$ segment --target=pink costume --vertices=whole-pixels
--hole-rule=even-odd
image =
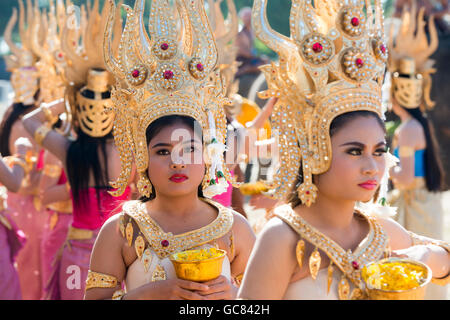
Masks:
[[[43,288],[47,288],[47,287],[52,275],[55,271],[56,259],[58,251],[60,250],[66,240],[69,227],[72,221],[72,200],[67,200],[49,204],[47,207],[48,219],[43,236],[41,250],[42,272],[42,282]],[[67,182],[67,178],[63,169],[62,168],[60,177],[57,185],[62,185]],[[42,299],[46,299],[47,294],[46,290],[43,290]]]
[[[0,212],[0,300],[21,300],[22,298],[20,283],[17,271],[14,266],[15,259],[19,251],[23,246],[25,242],[25,236],[17,227],[13,220],[9,218],[8,214],[3,208]]]
[[[26,243],[19,253],[16,260],[23,300],[39,300],[42,294],[41,265],[40,252],[42,237],[47,217],[46,211],[40,208],[40,202],[37,195],[31,194],[25,195],[8,192],[8,209],[11,217],[17,225],[19,229],[23,231],[27,239]],[[42,170],[42,162],[43,150],[41,150],[37,163],[36,170]]]
[[[61,256],[57,264],[55,274],[50,280],[46,299],[55,300],[81,300],[84,298],[85,284],[89,268],[91,252],[98,233],[104,222],[111,216],[121,212],[121,204],[130,199],[131,194],[128,186],[123,195],[119,197],[114,197],[105,190],[100,191],[100,210],[98,209],[96,192],[96,188],[89,188],[86,192],[88,208],[81,208],[77,203],[73,202],[73,221],[69,229],[66,241],[63,247]]]
[[[233,188],[232,184],[228,181],[227,180],[228,186],[227,191],[221,194],[217,195],[211,198],[226,207],[231,208],[232,202],[232,194]],[[230,173],[233,178],[234,175],[234,171],[230,169]]]

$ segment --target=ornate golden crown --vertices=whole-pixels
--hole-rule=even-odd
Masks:
[[[239,81],[234,79],[238,68],[238,62],[236,61],[237,53],[237,48],[235,44],[238,31],[238,17],[235,5],[233,0],[227,0],[228,13],[226,21],[221,8],[221,0],[208,0],[209,15],[208,16],[216,43],[218,55],[218,60],[217,64],[224,79],[224,85],[226,89],[226,97],[231,98],[237,93],[239,86]]]
[[[104,57],[108,68],[116,79],[116,84],[112,91],[112,96],[116,113],[114,128],[115,143],[119,151],[122,162],[122,169],[118,180],[110,184],[118,189],[113,195],[121,195],[128,183],[134,154],[139,179],[137,187],[141,195],[150,196],[152,187],[147,175],[148,161],[146,129],[152,122],[161,117],[175,114],[188,116],[197,120],[203,129],[206,153],[210,162],[203,184],[207,196],[215,195],[217,187],[227,185],[226,180],[232,180],[224,163],[223,150],[226,134],[226,121],[223,105],[229,102],[224,95],[222,81],[219,73],[215,68],[218,56],[213,34],[208,23],[203,2],[198,0],[176,0],[177,19],[174,15],[175,8],[170,5],[168,0],[153,0],[149,17],[149,37],[143,22],[144,0],[137,0],[133,9],[124,5],[127,13],[126,24],[123,31],[117,59],[111,51],[111,35],[114,19],[114,2],[110,0],[111,6],[104,42]]]
[[[438,49],[438,38],[433,16],[429,18],[428,28],[430,37],[429,43],[425,29],[424,12],[426,8],[422,7],[417,15],[416,1],[413,1],[411,9],[405,6],[402,15],[401,22],[396,35],[394,35],[395,25],[391,24],[388,46],[390,53],[388,61],[388,68],[392,75],[392,84],[391,89],[392,95],[404,108],[415,108],[420,107],[423,112],[432,109],[435,104],[430,97],[431,87],[432,83],[431,74],[437,70],[432,67],[435,61],[428,58]]]
[[[254,0],[252,24],[257,37],[279,55],[279,62],[261,67],[265,74],[269,89],[259,95],[263,98],[274,96],[279,97],[272,114],[273,129],[279,132],[280,168],[274,179],[275,197],[285,198],[295,185],[301,165],[304,180],[297,189],[298,195],[303,204],[310,206],[317,198],[317,188],[312,182],[312,174],[321,174],[329,169],[332,157],[329,127],[334,117],[347,112],[361,110],[372,111],[383,117],[381,98],[381,86],[387,58],[387,51],[384,41],[382,7],[379,0],[372,5],[370,1],[329,1],[293,0],[290,16],[290,39],[272,30],[266,18],[266,0]]]
[[[65,6],[63,0],[57,0],[56,8],[53,1],[49,1],[50,8],[48,13],[44,11],[42,14],[36,6],[34,9],[34,16],[36,20],[31,30],[32,34],[30,41],[31,46],[34,53],[40,60],[35,64],[39,74],[40,84],[40,101],[47,103],[56,100],[64,98],[65,85],[63,71],[64,71],[65,59],[60,42],[62,32],[66,19]],[[41,20],[36,18],[41,16]],[[40,31],[44,35],[39,35]]]
[[[61,47],[66,57],[66,64],[64,73],[67,84],[66,93],[66,100],[72,110],[74,125],[79,127],[83,132],[93,137],[103,137],[112,131],[114,117],[114,113],[110,111],[112,107],[112,101],[110,95],[112,80],[110,73],[106,71],[106,68],[102,53],[103,35],[110,6],[110,2],[105,2],[101,15],[99,11],[99,1],[95,0],[93,6],[81,9],[81,19],[79,27],[77,27],[76,14],[75,10],[69,15],[65,24],[61,38]],[[116,10],[113,14],[117,15],[115,27],[115,43],[113,47],[117,48],[121,27],[120,10]]]
[[[35,64],[37,58],[32,49],[31,41],[33,36],[32,31],[35,24],[39,22],[40,16],[33,16],[33,11],[37,9],[37,1],[35,4],[34,9],[31,0],[27,0],[27,11],[24,7],[23,2],[19,0],[19,33],[22,46],[18,47],[11,39],[11,34],[17,19],[17,12],[14,7],[13,13],[8,23],[4,33],[4,38],[9,47],[12,54],[5,57],[7,68],[11,73],[11,84],[15,93],[14,102],[28,104],[34,103],[34,96],[39,88],[39,76]],[[25,20],[25,13],[26,15],[26,23]]]

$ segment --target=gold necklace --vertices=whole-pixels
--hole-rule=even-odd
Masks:
[[[344,249],[334,241],[322,233],[312,226],[305,220],[294,212],[290,205],[283,205],[274,210],[274,214],[284,221],[290,226],[300,235],[300,239],[297,244],[296,249],[296,256],[300,267],[302,266],[305,247],[305,240],[312,244],[315,248],[309,259],[309,266],[311,277],[315,280],[320,267],[321,258],[318,249],[325,253],[330,259],[330,264],[328,268],[328,290],[329,292],[332,280],[333,268],[334,264],[341,270],[343,274],[338,287],[338,294],[340,299],[359,299],[364,297],[364,285],[361,275],[361,269],[368,263],[378,259],[382,254],[386,252],[388,241],[387,236],[380,225],[375,219],[356,210],[357,214],[365,218],[369,224],[370,230],[366,237],[362,240],[354,252]],[[350,295],[350,286],[347,280],[348,278],[356,287]]]

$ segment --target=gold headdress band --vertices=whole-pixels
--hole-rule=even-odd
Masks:
[[[74,126],[78,127],[85,133],[93,137],[102,137],[111,132],[113,126],[114,114],[111,110],[112,106],[112,101],[110,97],[110,88],[112,81],[110,73],[106,71],[105,63],[103,59],[102,50],[103,35],[110,6],[110,2],[105,2],[101,14],[99,14],[99,1],[95,0],[93,7],[88,7],[86,15],[83,6],[80,28],[76,28],[76,18],[75,11],[69,16],[62,33],[61,46],[66,57],[65,78],[67,82],[66,95],[66,100],[72,111],[74,122]],[[121,27],[120,11],[116,10],[114,14],[117,15],[115,27],[115,43],[113,47],[117,48]]]
[[[434,61],[428,58],[438,49],[438,38],[433,16],[429,18],[428,26],[430,37],[430,42],[428,42],[425,26],[424,16],[425,8],[420,8],[418,15],[415,1],[414,0],[411,9],[405,7],[402,14],[401,23],[396,36],[394,36],[394,24],[391,25],[388,46],[390,53],[388,61],[388,68],[392,75],[392,96],[398,101],[400,105],[406,108],[415,108],[420,107],[421,111],[424,112],[432,109],[435,104],[430,97],[431,87],[432,83],[431,74],[437,70],[433,68]]]
[[[149,22],[149,37],[143,23],[144,0],[137,0],[133,9],[124,5],[127,12],[127,19],[120,44],[117,60],[112,54],[110,42],[113,19],[114,2],[112,1],[104,42],[104,53],[107,66],[117,80],[112,92],[116,115],[114,127],[114,137],[122,162],[122,171],[117,181],[111,183],[113,187],[119,189],[113,195],[122,194],[128,182],[134,155],[139,176],[138,189],[141,194],[150,197],[152,187],[147,174],[148,164],[148,152],[145,132],[148,126],[158,118],[172,114],[185,115],[193,118],[201,124],[206,144],[205,153],[210,162],[203,184],[205,195],[210,197],[222,188],[231,177],[224,163],[223,151],[226,134],[226,121],[223,105],[229,102],[224,96],[223,88],[219,72],[213,72],[217,62],[217,51],[213,35],[208,23],[203,3],[197,0],[175,0],[181,30],[177,30],[177,20],[173,15],[174,10],[167,0],[152,0]]]
[[[28,104],[34,103],[34,96],[39,87],[38,77],[38,73],[35,67],[36,57],[33,53],[31,43],[33,26],[39,20],[40,16],[33,18],[33,8],[31,0],[27,0],[26,21],[27,27],[25,27],[25,9],[22,1],[19,0],[19,31],[22,47],[18,47],[11,39],[11,34],[17,19],[17,12],[14,7],[13,13],[8,23],[4,33],[4,38],[12,53],[11,55],[5,57],[7,69],[12,72],[11,79],[11,84],[15,93],[14,102]],[[34,6],[37,8],[37,1]]]
[[[273,128],[279,132],[280,168],[274,180],[276,190],[274,197],[285,198],[295,185],[301,166],[303,174],[303,181],[297,189],[298,195],[303,204],[310,206],[317,198],[317,188],[312,182],[312,174],[321,174],[329,169],[332,157],[329,130],[332,119],[341,114],[358,110],[374,111],[382,118],[381,87],[388,52],[384,43],[382,7],[379,0],[372,5],[370,1],[343,1],[317,0],[313,5],[311,0],[293,0],[290,16],[290,39],[277,33],[269,26],[266,15],[266,0],[254,0],[252,24],[257,37],[279,54],[279,62],[260,67],[265,74],[269,89],[261,94],[261,98],[279,97],[272,115]]]

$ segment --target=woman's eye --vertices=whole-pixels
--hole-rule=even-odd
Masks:
[[[356,155],[360,155],[362,154],[362,150],[358,148],[354,148],[347,150],[347,153],[351,155],[358,156]]]
[[[387,149],[383,148],[379,149],[377,149],[374,154],[377,156],[383,156],[383,153],[384,155],[387,151]]]
[[[170,154],[169,150],[165,149],[161,149],[156,152],[158,155],[168,155]]]

